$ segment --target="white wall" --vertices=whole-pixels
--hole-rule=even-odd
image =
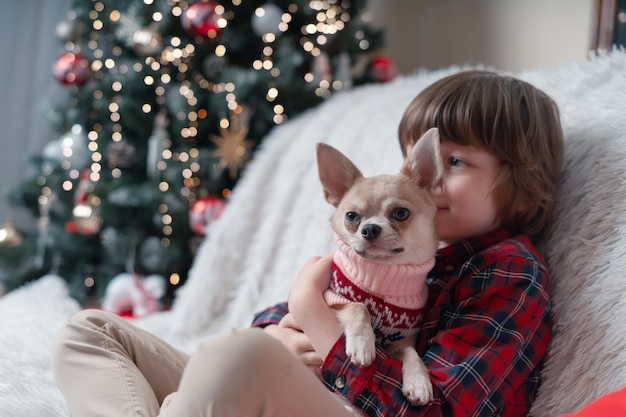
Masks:
[[[553,66],[571,60],[583,60],[587,58],[591,32],[592,0],[386,0],[369,0],[369,17],[374,24],[385,28],[387,43],[386,53],[394,60],[402,73],[407,73],[419,68],[437,69],[455,64],[482,63],[502,70],[517,71],[545,66]]]
[[[64,51],[62,42],[55,36],[55,29],[58,22],[64,18],[72,0],[21,0],[19,1],[0,1],[0,96],[2,100],[0,111],[0,227],[11,218],[18,226],[35,228],[35,220],[21,211],[8,205],[4,197],[6,191],[22,182],[29,171],[28,158],[41,151],[42,146],[56,137],[45,115],[47,106],[56,101],[55,97],[63,92],[63,88],[53,79],[51,71],[54,60]]]

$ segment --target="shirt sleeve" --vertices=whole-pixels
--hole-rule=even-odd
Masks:
[[[340,393],[369,416],[465,416],[526,415],[538,385],[538,370],[545,355],[550,337],[549,296],[549,284],[544,266],[531,258],[502,254],[490,259],[486,257],[465,264],[458,273],[456,282],[439,295],[445,299],[432,307],[439,317],[438,328],[427,341],[419,340],[418,346],[424,345],[425,354],[423,358],[429,370],[436,400],[424,407],[411,405],[401,392],[401,363],[379,349],[374,364],[365,368],[355,367],[346,356],[344,338],[338,340],[323,364],[322,375],[325,382],[330,388]]]
[[[286,302],[284,302],[268,308],[258,313],[254,316],[253,321],[251,325],[253,327],[265,327],[271,324],[278,324],[283,317],[288,313],[288,307]]]

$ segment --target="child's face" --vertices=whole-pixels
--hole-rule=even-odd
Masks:
[[[438,208],[435,220],[436,227],[441,244],[445,246],[473,236],[488,232],[499,225],[499,208],[492,192],[500,164],[499,160],[489,152],[474,146],[460,145],[452,142],[442,141],[441,146],[441,153],[444,165],[443,180],[443,192],[436,200]]]

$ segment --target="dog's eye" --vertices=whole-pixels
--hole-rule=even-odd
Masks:
[[[359,215],[355,212],[354,211],[350,211],[346,213],[345,217],[347,222],[350,223],[354,223],[359,221],[360,219]]]
[[[410,212],[407,208],[401,207],[397,207],[393,210],[392,215],[392,219],[399,221],[403,221],[407,220],[410,216]]]

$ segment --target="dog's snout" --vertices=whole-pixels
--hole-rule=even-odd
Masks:
[[[381,233],[382,232],[382,228],[378,225],[374,224],[365,224],[361,230],[361,234],[364,239],[368,241],[372,241],[378,237]]]

